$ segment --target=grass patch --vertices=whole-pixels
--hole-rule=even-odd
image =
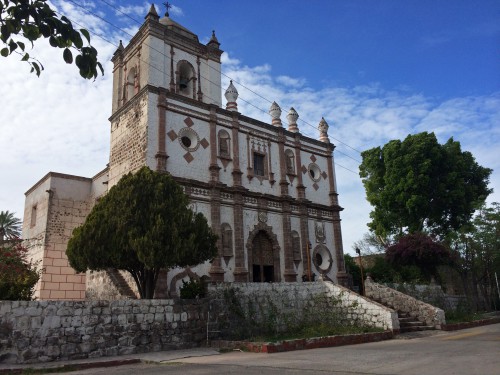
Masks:
[[[374,327],[358,326],[334,326],[323,324],[318,324],[314,325],[304,326],[293,332],[287,332],[270,334],[251,337],[248,341],[259,342],[276,342],[285,340],[302,339],[339,335],[358,334],[362,333],[383,332],[383,329]]]
[[[449,311],[446,311],[445,315],[446,317],[446,323],[449,324],[462,323],[467,322],[471,322],[484,319],[491,318],[491,315],[485,313],[477,312],[473,312],[457,310],[453,310]]]

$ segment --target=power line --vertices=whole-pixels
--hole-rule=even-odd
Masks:
[[[131,34],[95,13],[72,0],[68,0],[76,6],[82,9],[87,13],[99,19],[120,31],[133,38]],[[166,71],[158,68],[143,59],[138,58],[143,62],[152,68],[167,76],[171,76]],[[104,0],[100,0],[117,11],[125,15],[132,20],[139,23],[140,22],[133,18]],[[268,114],[268,112],[248,101],[240,97],[238,99],[266,114]],[[93,34],[109,44],[117,47],[116,44],[110,41],[101,35],[94,31],[92,31]],[[144,42],[145,45],[167,58],[171,58],[162,52]],[[241,84],[240,85],[256,95],[267,101],[271,102],[264,97],[250,89]],[[337,152],[359,163],[360,161],[337,149]],[[357,173],[335,161],[335,164],[357,175]],[[204,79],[218,87],[222,90],[222,86],[214,82],[207,78],[202,76]],[[212,68],[217,72],[229,78],[232,78],[215,68],[214,68],[207,64],[207,66]],[[72,22],[81,27],[86,27],[73,20]],[[317,128],[303,120],[300,120],[315,129]],[[215,99],[205,94],[206,97],[214,101]],[[343,144],[351,148],[350,146],[339,140]],[[174,58],[173,62],[178,62]]]
[[[231,80],[235,83],[240,86],[262,99],[272,104],[273,102],[269,99],[260,94],[238,81],[228,75],[215,67],[208,64],[206,65],[211,69],[212,69],[219,74]],[[102,2],[123,15],[140,25],[143,23],[136,19],[115,6],[109,2],[105,0],[99,0]],[[362,152],[337,138],[330,135],[330,137],[339,143],[343,145],[360,154]],[[263,110],[255,105],[239,97],[239,99],[261,111],[264,113],[268,114],[267,111]],[[317,127],[300,118],[299,117],[299,121],[317,130]],[[351,157],[344,153],[342,154],[360,163],[360,161]],[[168,57],[162,51],[156,51],[166,57]],[[209,81],[222,89],[220,90],[224,89],[216,83]],[[76,4],[73,0],[68,0],[75,4]],[[202,63],[206,64],[203,60]],[[204,79],[208,80],[205,76]],[[79,6],[83,8],[82,6],[78,5]]]

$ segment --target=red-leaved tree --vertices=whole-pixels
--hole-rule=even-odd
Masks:
[[[28,250],[22,244],[21,240],[11,240],[0,245],[0,300],[31,300],[36,284],[40,277],[40,271],[37,270],[35,264],[28,260]]]
[[[398,242],[388,248],[386,252],[386,258],[389,263],[395,267],[408,266],[415,266],[420,270],[422,275],[428,280],[432,277],[437,277],[437,267],[441,265],[448,264],[451,260],[451,252],[443,245],[435,241],[425,233],[417,232],[401,237]]]

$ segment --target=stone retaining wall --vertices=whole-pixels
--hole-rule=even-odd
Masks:
[[[209,292],[212,299],[210,325],[218,334],[210,336],[234,339],[249,333],[259,334],[259,329],[278,332],[283,332],[303,323],[316,322],[365,325],[395,331],[399,330],[399,323],[396,311],[369,300],[341,286],[324,281],[300,283],[242,283],[220,284],[210,286]],[[223,306],[228,310],[227,316],[219,312]]]
[[[376,283],[368,276],[365,282],[365,295],[370,298],[394,309],[409,314],[420,321],[425,323],[438,329],[445,323],[445,314],[443,310],[418,300],[412,297],[385,286]]]
[[[206,320],[208,308],[208,300],[168,300],[78,301],[0,301],[0,363],[30,363],[60,360],[91,358],[194,347],[198,346],[206,337]]]

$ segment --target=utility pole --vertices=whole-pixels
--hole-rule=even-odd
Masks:
[[[365,291],[364,284],[363,268],[361,256],[361,252],[359,248],[357,247],[356,246],[355,250],[358,255],[359,263],[361,274],[361,289],[360,294],[363,295],[364,295],[364,289]]]

